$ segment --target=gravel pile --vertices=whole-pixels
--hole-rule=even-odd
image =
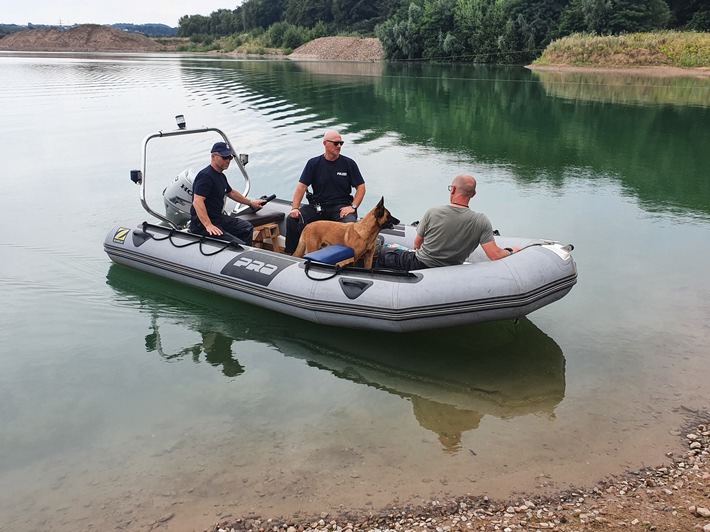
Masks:
[[[381,42],[376,38],[334,37],[323,37],[309,42],[293,51],[289,58],[295,60],[318,61],[350,61],[375,62],[383,60],[384,54]]]
[[[400,532],[514,531],[532,530],[574,531],[608,529],[625,529],[643,531],[697,530],[703,532],[710,532],[710,474],[709,470],[710,417],[706,414],[703,422],[694,421],[679,433],[688,449],[682,455],[666,454],[671,460],[669,464],[628,473],[616,478],[606,479],[590,490],[573,490],[550,497],[526,497],[520,500],[504,502],[491,500],[487,497],[465,497],[439,501],[431,500],[427,505],[386,509],[378,514],[367,511],[331,516],[327,513],[308,519],[266,519],[252,515],[232,522],[222,521],[204,532],[338,532],[359,531]]]
[[[141,34],[125,32],[106,26],[91,24],[77,26],[65,31],[56,29],[38,29],[26,30],[10,34],[0,39],[0,50],[19,51],[61,51],[84,52],[150,52],[157,51],[161,48],[155,41]]]

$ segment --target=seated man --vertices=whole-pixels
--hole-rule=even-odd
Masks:
[[[229,166],[233,156],[231,149],[225,142],[218,142],[213,145],[211,152],[211,163],[196,175],[193,182],[193,200],[191,208],[191,219],[189,227],[189,232],[247,245],[251,245],[253,237],[253,225],[249,222],[223,214],[225,195],[237,202],[251,206],[255,209],[260,209],[265,200],[250,200],[235,190],[231,188],[224,173]]]
[[[293,197],[292,206],[286,226],[285,253],[292,255],[297,246],[303,227],[310,222],[317,220],[329,220],[347,222],[357,222],[357,210],[365,195],[366,189],[364,180],[355,161],[340,154],[343,142],[341,135],[336,131],[327,131],[324,136],[323,144],[325,148],[324,154],[313,158],[308,161],[299,180]],[[309,185],[313,188],[313,203],[301,207],[301,203]],[[354,200],[351,195],[352,188],[356,190]]]
[[[450,192],[450,204],[430,208],[425,214],[417,227],[417,236],[414,242],[414,251],[383,247],[378,256],[377,267],[408,271],[443,266],[462,264],[476,247],[480,244],[490,260],[498,260],[511,255],[521,248],[499,248],[495,242],[491,223],[485,215],[471,211],[468,204],[476,192],[476,182],[473,176],[462,174],[455,177],[452,183],[448,188]]]

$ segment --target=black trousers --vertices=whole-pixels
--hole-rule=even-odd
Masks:
[[[227,217],[223,217],[220,222],[215,225],[223,231],[223,234],[219,236],[213,236],[209,234],[201,223],[196,227],[190,227],[190,232],[201,235],[208,236],[230,242],[234,242],[251,246],[253,241],[253,225],[249,222],[239,218]]]
[[[376,266],[379,268],[408,271],[424,269],[429,267],[417,258],[416,252],[398,249],[390,249],[383,247],[378,254]]]

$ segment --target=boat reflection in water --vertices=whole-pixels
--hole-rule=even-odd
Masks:
[[[506,418],[530,414],[551,416],[565,394],[565,359],[559,346],[526,318],[518,322],[494,322],[430,332],[409,333],[404,335],[321,326],[203,292],[116,265],[111,265],[106,280],[115,291],[118,302],[150,314],[151,332],[146,337],[146,349],[168,359],[189,358],[198,363],[202,358],[208,363],[219,368],[226,377],[235,378],[247,371],[233,355],[233,341],[251,340],[270,345],[284,355],[304,360],[311,366],[328,372],[337,377],[392,393],[411,402],[415,418],[422,427],[437,434],[443,448],[450,453],[460,451],[462,433],[477,428],[485,415]],[[170,323],[198,332],[203,341],[169,352],[164,350],[159,323]]]

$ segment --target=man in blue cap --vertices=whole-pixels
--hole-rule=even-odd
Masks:
[[[229,145],[224,142],[216,142],[211,149],[211,163],[197,174],[193,182],[193,200],[191,210],[190,232],[242,244],[251,245],[253,237],[253,225],[248,221],[233,217],[223,213],[224,203],[226,196],[241,204],[248,205],[257,210],[262,207],[264,200],[251,200],[231,188],[224,173],[228,168],[233,157],[232,151]]]

